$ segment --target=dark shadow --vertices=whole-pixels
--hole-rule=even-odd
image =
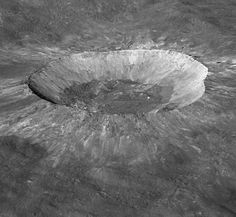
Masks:
[[[58,103],[54,101],[48,97],[47,97],[43,95],[38,91],[37,90],[32,83],[33,82],[28,82],[28,86],[33,93],[42,99],[43,99],[50,102],[54,104],[61,104],[59,103]]]

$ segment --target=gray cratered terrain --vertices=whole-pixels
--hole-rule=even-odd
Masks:
[[[104,0],[89,1],[81,0],[11,0],[0,0],[0,201],[0,216],[7,217],[111,217],[234,217],[236,213],[236,36],[236,6],[234,0],[208,0],[204,1],[184,0],[136,0],[132,1]]]

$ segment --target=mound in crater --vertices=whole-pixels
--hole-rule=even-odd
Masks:
[[[129,114],[144,113],[164,109],[168,110],[185,106],[192,103],[201,97],[205,90],[204,83],[208,70],[205,66],[184,54],[171,51],[157,50],[125,50],[121,51],[99,52],[86,52],[77,54],[73,54],[51,62],[42,68],[31,74],[28,80],[28,84],[31,90],[40,97],[57,104],[83,108],[91,111],[112,114]]]

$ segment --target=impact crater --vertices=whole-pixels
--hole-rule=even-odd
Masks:
[[[33,73],[29,76],[28,83],[29,88],[36,94],[42,98],[57,104],[83,108],[95,112],[100,112],[110,114],[132,114],[163,110],[170,110],[188,105],[199,99],[205,91],[204,80],[207,76],[208,70],[204,65],[187,55],[173,51],[159,50],[123,50],[121,51],[97,52],[87,52],[69,55],[51,62]]]

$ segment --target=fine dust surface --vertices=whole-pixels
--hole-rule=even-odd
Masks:
[[[10,64],[4,64],[0,65],[0,77],[1,79],[18,78],[23,78],[29,75],[30,71],[34,69],[33,68],[32,65],[24,63],[18,63],[12,64],[12,63]]]

